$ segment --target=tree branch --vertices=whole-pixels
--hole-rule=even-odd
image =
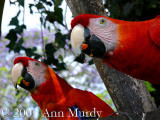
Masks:
[[[4,6],[5,0],[0,0],[0,37],[1,35],[1,29],[2,19]]]
[[[114,116],[103,118],[98,119],[100,120],[160,120],[160,114],[159,116],[160,112],[160,111],[151,111],[153,112],[141,113],[133,114],[133,113],[128,116],[125,114],[119,114],[118,116]],[[90,120],[98,120],[96,119],[87,119]]]

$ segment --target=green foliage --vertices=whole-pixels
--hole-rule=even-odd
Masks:
[[[42,56],[36,53],[37,48],[35,47],[32,48],[22,48],[24,49],[27,56],[30,57],[34,56],[35,59],[38,59]]]
[[[109,95],[108,91],[104,91],[101,93],[96,94],[96,96],[100,98],[101,99],[102,99],[109,105],[110,105],[115,112],[116,110],[116,108],[111,106],[113,106],[114,106],[112,99],[109,97]]]
[[[66,41],[67,37],[69,40],[69,36],[67,35],[62,35],[62,33],[60,32],[58,32],[54,35],[56,36],[55,40],[55,44],[56,42],[58,44],[58,48],[64,48],[64,47],[66,43],[65,39]]]
[[[157,83],[157,85],[153,84],[153,85],[148,82],[144,81],[144,83],[146,86],[151,95],[157,106],[159,106],[160,104],[160,96],[159,98],[160,94],[160,87]]]
[[[52,0],[54,3],[56,8],[57,7],[58,8],[61,4],[63,0]]]
[[[105,7],[109,10],[110,16],[110,17],[118,19],[134,21],[146,20],[154,18],[158,15],[160,14],[160,4],[159,0],[105,0]]]
[[[12,18],[9,24],[11,26],[15,26],[15,28],[10,30],[9,33],[4,37],[6,38],[11,41],[10,42],[7,46],[10,50],[10,51],[14,50],[12,51],[17,52],[19,53],[21,49],[23,49],[22,45],[23,43],[23,38],[22,34],[24,29],[26,29],[26,26],[24,24],[20,25],[19,26],[19,22],[18,17],[21,11],[19,11],[16,16]],[[20,37],[17,36],[19,35]]]
[[[147,89],[148,89],[149,92],[153,92],[157,90],[154,88],[153,88],[152,84],[148,83],[150,82],[144,81],[144,85],[145,84]]]
[[[53,25],[57,31],[57,33],[55,33],[55,41],[53,41],[53,44],[45,44],[45,42],[44,38],[41,38],[44,44],[43,43],[42,48],[46,48],[44,49],[44,53],[40,54],[37,53],[37,47],[26,47],[24,46],[24,42],[23,33],[25,28],[26,30],[26,26],[24,24],[20,25],[19,23],[19,19],[18,18],[21,12],[21,10],[20,8],[16,16],[12,18],[9,25],[11,26],[15,26],[15,28],[10,30],[8,34],[4,37],[10,41],[10,42],[7,46],[10,50],[11,51],[15,51],[13,52],[18,53],[22,50],[25,51],[25,54],[30,57],[32,57],[36,59],[40,59],[46,63],[48,65],[54,65],[53,69],[58,71],[66,69],[65,64],[63,61],[60,62],[57,58],[54,57],[54,53],[59,49],[61,48],[65,49],[66,41],[66,39],[69,39],[69,33],[67,34],[62,34],[60,29],[56,27],[55,22],[64,27],[64,29],[66,29],[63,23],[63,11],[60,7],[62,0],[50,0],[52,1],[44,0],[35,0],[35,4],[29,4],[30,13],[33,14],[33,7],[37,9],[37,10],[41,15],[40,19],[41,23],[46,30],[48,28],[50,31],[50,25],[53,24]],[[23,0],[19,0],[14,3],[11,4],[15,4],[18,3],[19,7],[24,7],[24,2]],[[47,22],[51,24],[47,26],[46,27]],[[54,8],[55,9],[50,9],[50,7]],[[43,34],[43,31],[41,31],[42,33],[40,34]],[[61,59],[62,60],[62,56]]]
[[[61,24],[63,25],[63,20],[62,9],[60,8],[54,8],[54,12],[50,11],[44,11],[43,14],[44,12],[47,16],[45,20],[50,22],[51,23],[52,23],[56,21]]]
[[[18,5],[24,7],[24,0],[18,0],[16,1],[20,4]]]

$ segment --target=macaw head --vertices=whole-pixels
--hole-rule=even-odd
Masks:
[[[18,85],[31,93],[32,98],[36,101],[41,108],[41,109],[45,110],[46,107],[43,107],[51,101],[54,103],[64,98],[73,87],[71,86],[63,79],[54,72],[52,68],[49,67],[43,63],[37,60],[27,57],[17,57],[14,61],[14,65],[11,72],[12,80],[13,84],[15,87],[18,93],[17,85]]]
[[[78,55],[81,54],[82,51],[90,56],[101,58],[105,56],[106,54],[107,53],[112,54],[114,50],[117,46],[117,41],[118,37],[117,32],[117,26],[115,23],[114,19],[102,16],[96,15],[87,14],[83,14],[74,18],[71,23],[72,32],[71,33],[71,43],[73,50],[77,56]]]
[[[12,74],[12,81],[16,89],[17,89],[17,85],[18,85],[23,88],[29,91],[33,90],[34,88],[38,87],[43,83],[46,81],[47,66],[44,64],[34,59],[27,57],[19,57],[14,60],[14,65],[12,69],[11,76]]]

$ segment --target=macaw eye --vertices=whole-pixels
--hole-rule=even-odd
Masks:
[[[106,22],[106,20],[105,19],[101,19],[100,22],[100,24],[105,24]]]

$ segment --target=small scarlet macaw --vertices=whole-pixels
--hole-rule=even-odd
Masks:
[[[79,89],[76,89],[71,86],[63,79],[56,74],[51,68],[47,66],[43,63],[31,58],[25,57],[19,57],[14,60],[14,65],[12,69],[11,76],[12,74],[12,81],[16,89],[17,89],[17,85],[18,85],[27,90],[31,93],[32,98],[37,102],[43,113],[49,120],[82,120],[83,118],[92,117],[106,117],[114,113],[110,106],[96,96],[90,92],[86,91],[83,91]],[[95,112],[92,111],[96,111],[96,114],[92,114],[95,113]]]
[[[71,35],[71,44],[75,54],[79,55],[82,52],[94,57],[100,58],[106,64],[111,67],[129,75],[135,78],[148,81],[153,84],[160,84],[160,27],[160,15],[151,20],[144,21],[138,22],[134,22],[119,20],[107,17],[96,15],[87,14],[83,14],[74,18],[71,23],[72,30]]]

